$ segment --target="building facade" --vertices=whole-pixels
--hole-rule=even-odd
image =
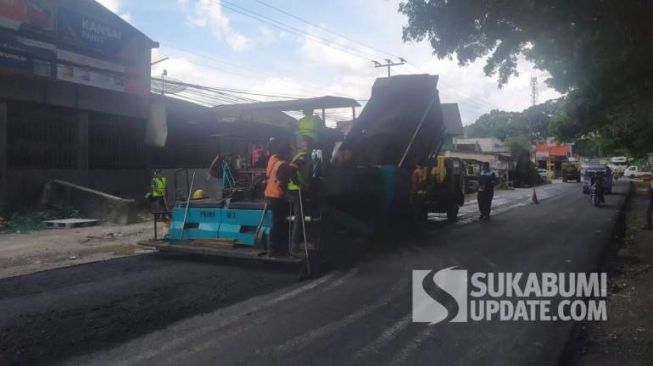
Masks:
[[[0,206],[19,207],[36,203],[44,182],[49,179],[61,179],[122,196],[136,196],[148,183],[147,170],[149,149],[144,142],[151,112],[150,79],[151,49],[159,46],[131,25],[94,1],[82,0],[14,0],[0,2]]]

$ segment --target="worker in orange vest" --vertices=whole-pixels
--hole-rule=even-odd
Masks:
[[[266,173],[267,179],[264,193],[267,205],[271,213],[271,223],[269,239],[270,255],[280,256],[289,255],[286,235],[285,220],[289,212],[289,206],[285,198],[289,176],[289,166],[287,162],[292,152],[290,146],[286,144],[282,144],[272,154],[268,161]]]

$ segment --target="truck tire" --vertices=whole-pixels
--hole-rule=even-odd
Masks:
[[[448,222],[449,222],[453,223],[457,221],[457,217],[459,210],[459,206],[455,204],[452,204],[447,211],[447,216]]]

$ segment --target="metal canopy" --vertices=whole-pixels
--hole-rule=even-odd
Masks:
[[[238,104],[231,104],[216,106],[211,110],[218,113],[234,113],[256,111],[299,111],[307,109],[317,110],[324,109],[357,107],[361,105],[355,100],[351,98],[328,96],[322,97],[297,99],[282,101],[259,102]]]

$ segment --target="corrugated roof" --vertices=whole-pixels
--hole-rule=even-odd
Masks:
[[[460,113],[457,103],[442,103],[441,106],[445,131],[445,134],[454,136],[459,135],[464,135],[464,130]]]
[[[232,113],[236,112],[267,111],[300,111],[306,109],[312,109],[314,110],[336,108],[345,108],[361,106],[356,100],[350,98],[330,96],[322,97],[297,99],[282,101],[259,102],[249,103],[221,105],[214,107],[213,111],[220,113],[227,112]]]

